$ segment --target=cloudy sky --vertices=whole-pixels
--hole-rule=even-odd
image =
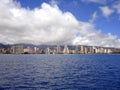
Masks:
[[[9,44],[22,43],[37,44],[35,45],[42,44],[72,44],[77,45],[75,44],[86,45],[102,46],[109,47],[119,47],[120,49],[120,30],[119,32],[120,26],[120,0],[0,0],[0,43]]]

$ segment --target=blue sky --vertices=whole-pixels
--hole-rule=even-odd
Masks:
[[[0,13],[1,11],[0,15],[0,34],[1,40],[0,38],[0,43],[9,44],[22,43],[37,44],[35,45],[46,44],[54,44],[54,45],[58,43],[62,44],[83,45],[95,46],[112,47],[120,47],[120,34],[119,30],[120,26],[119,24],[120,20],[120,0],[0,0]]]
[[[105,34],[110,33],[118,37],[119,39],[120,37],[120,30],[119,32],[120,26],[120,15],[116,13],[118,12],[116,10],[109,16],[107,18],[103,16],[102,12],[99,7],[107,6],[111,8],[113,8],[111,7],[119,1],[120,0],[106,0],[106,2],[103,2],[103,0],[100,1],[102,2],[94,2],[95,0],[92,1],[88,0],[84,1],[86,0],[56,0],[58,6],[63,12],[67,12],[68,11],[72,13],[77,19],[82,21],[84,22],[88,22],[90,18],[91,18],[93,13],[95,12],[97,13],[97,17],[93,23],[94,23],[95,27],[95,28],[100,30]],[[50,0],[18,0],[16,1],[20,2],[21,6],[25,8],[28,8],[33,9],[37,7],[40,7],[43,2],[49,3],[52,1]],[[97,0],[95,1],[99,1],[101,0]]]

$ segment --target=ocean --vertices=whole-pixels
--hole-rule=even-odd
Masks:
[[[118,54],[91,54],[76,54],[70,55],[72,54],[61,55],[57,55],[37,54],[31,55],[33,54],[23,55],[16,55],[8,54],[10,55],[1,54],[0,57],[0,90],[120,90],[120,55]]]

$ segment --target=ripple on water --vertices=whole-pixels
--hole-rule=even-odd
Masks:
[[[9,56],[0,55],[0,90],[4,89],[9,90],[15,90],[13,89],[20,90],[26,90],[24,89],[31,90],[62,90],[60,89],[67,90],[97,90],[119,90],[120,88],[120,64],[119,59],[120,61],[120,55],[72,55],[7,55]]]

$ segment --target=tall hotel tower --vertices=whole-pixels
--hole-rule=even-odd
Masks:
[[[69,50],[66,44],[64,47],[63,53],[65,54],[69,54]]]
[[[57,54],[60,54],[61,53],[61,49],[60,45],[57,45]]]
[[[80,48],[80,52],[81,54],[85,53],[84,50],[84,46],[81,45]]]

